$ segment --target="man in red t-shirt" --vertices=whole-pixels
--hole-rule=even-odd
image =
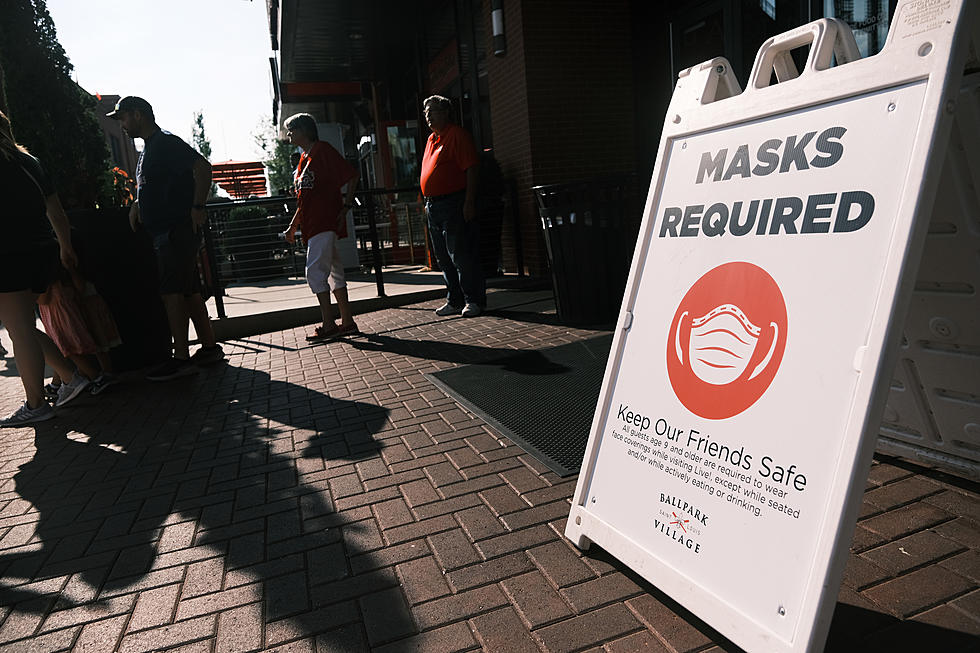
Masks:
[[[297,210],[285,233],[286,240],[293,244],[298,227],[307,246],[306,274],[309,286],[316,295],[321,309],[322,323],[306,338],[310,341],[320,341],[357,332],[357,327],[353,319],[344,274],[344,270],[337,246],[337,240],[347,236],[347,213],[353,205],[353,199],[359,174],[330,144],[319,140],[315,119],[311,115],[302,113],[287,118],[284,123],[290,142],[303,150],[295,174]],[[341,321],[339,327],[334,321],[331,300],[331,291],[337,300]],[[342,197],[341,188],[347,184],[346,200]]]
[[[485,285],[479,258],[478,239],[479,228],[476,219],[476,195],[478,160],[472,139],[466,131],[450,121],[451,100],[435,94],[424,101],[424,115],[432,133],[428,139],[423,156],[420,182],[422,192],[426,199],[429,233],[436,259],[443,273],[448,292],[446,304],[435,311],[440,316],[461,314],[465,317],[475,317],[481,313],[486,303]]]

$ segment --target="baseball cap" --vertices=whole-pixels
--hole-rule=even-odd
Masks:
[[[106,114],[106,116],[114,119],[118,119],[118,113],[126,111],[133,111],[138,110],[145,114],[152,115],[152,107],[145,99],[135,96],[126,96],[119,100],[112,111]]]

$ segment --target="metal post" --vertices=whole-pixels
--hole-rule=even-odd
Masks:
[[[292,244],[286,243],[286,248],[287,254],[291,261],[293,276],[298,278],[302,276],[299,269],[297,262],[297,254],[296,256],[297,244]]]
[[[410,257],[410,261],[413,265],[415,263],[414,252],[414,236],[412,226],[412,220],[411,211],[409,203],[405,203],[405,209],[406,221],[408,236],[408,242]]]
[[[372,245],[372,256],[378,292],[378,297],[386,297],[384,286],[382,267],[382,260],[376,222],[375,221],[375,202],[373,193],[367,193],[367,200],[368,227]]]
[[[522,243],[519,198],[516,183],[512,180],[508,183],[510,194],[510,200],[513,222],[513,235],[518,276],[524,276],[523,244]]]

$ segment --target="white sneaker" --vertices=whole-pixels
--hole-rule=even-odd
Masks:
[[[446,316],[460,314],[462,309],[447,302],[441,308],[436,309],[435,314],[439,316]]]
[[[62,384],[58,391],[55,407],[62,407],[74,399],[86,388],[90,385],[91,380],[76,371],[73,376],[70,382]]]
[[[474,303],[467,303],[463,309],[461,313],[462,317],[474,317],[479,316],[482,312],[482,308],[478,304]]]
[[[53,410],[49,404],[45,401],[37,408],[31,409],[26,400],[21,407],[8,417],[0,421],[0,427],[15,427],[45,421],[51,419],[55,416]]]

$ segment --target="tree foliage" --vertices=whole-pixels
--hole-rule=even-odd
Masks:
[[[263,153],[263,162],[268,172],[272,194],[282,194],[291,192],[293,185],[293,174],[295,167],[291,158],[296,151],[296,147],[283,140],[280,136],[279,130],[269,117],[263,117],[253,133],[253,138],[256,144]]]
[[[206,159],[210,161],[212,153],[212,148],[209,140],[206,136],[202,112],[200,111],[194,113],[194,124],[192,128],[192,139],[194,148]],[[212,182],[209,193],[209,198],[214,198],[218,196],[216,185]]]
[[[194,113],[194,124],[192,130],[192,138],[194,147],[201,155],[210,160],[212,152],[212,148],[209,140],[206,136],[203,119],[203,113],[199,111]]]
[[[70,208],[87,208],[106,200],[99,195],[103,189],[111,188],[109,156],[102,131],[94,112],[97,102],[71,79],[72,66],[58,41],[54,23],[43,0],[1,0],[0,5],[0,67],[4,108],[11,121],[15,137],[46,165],[65,205]]]

